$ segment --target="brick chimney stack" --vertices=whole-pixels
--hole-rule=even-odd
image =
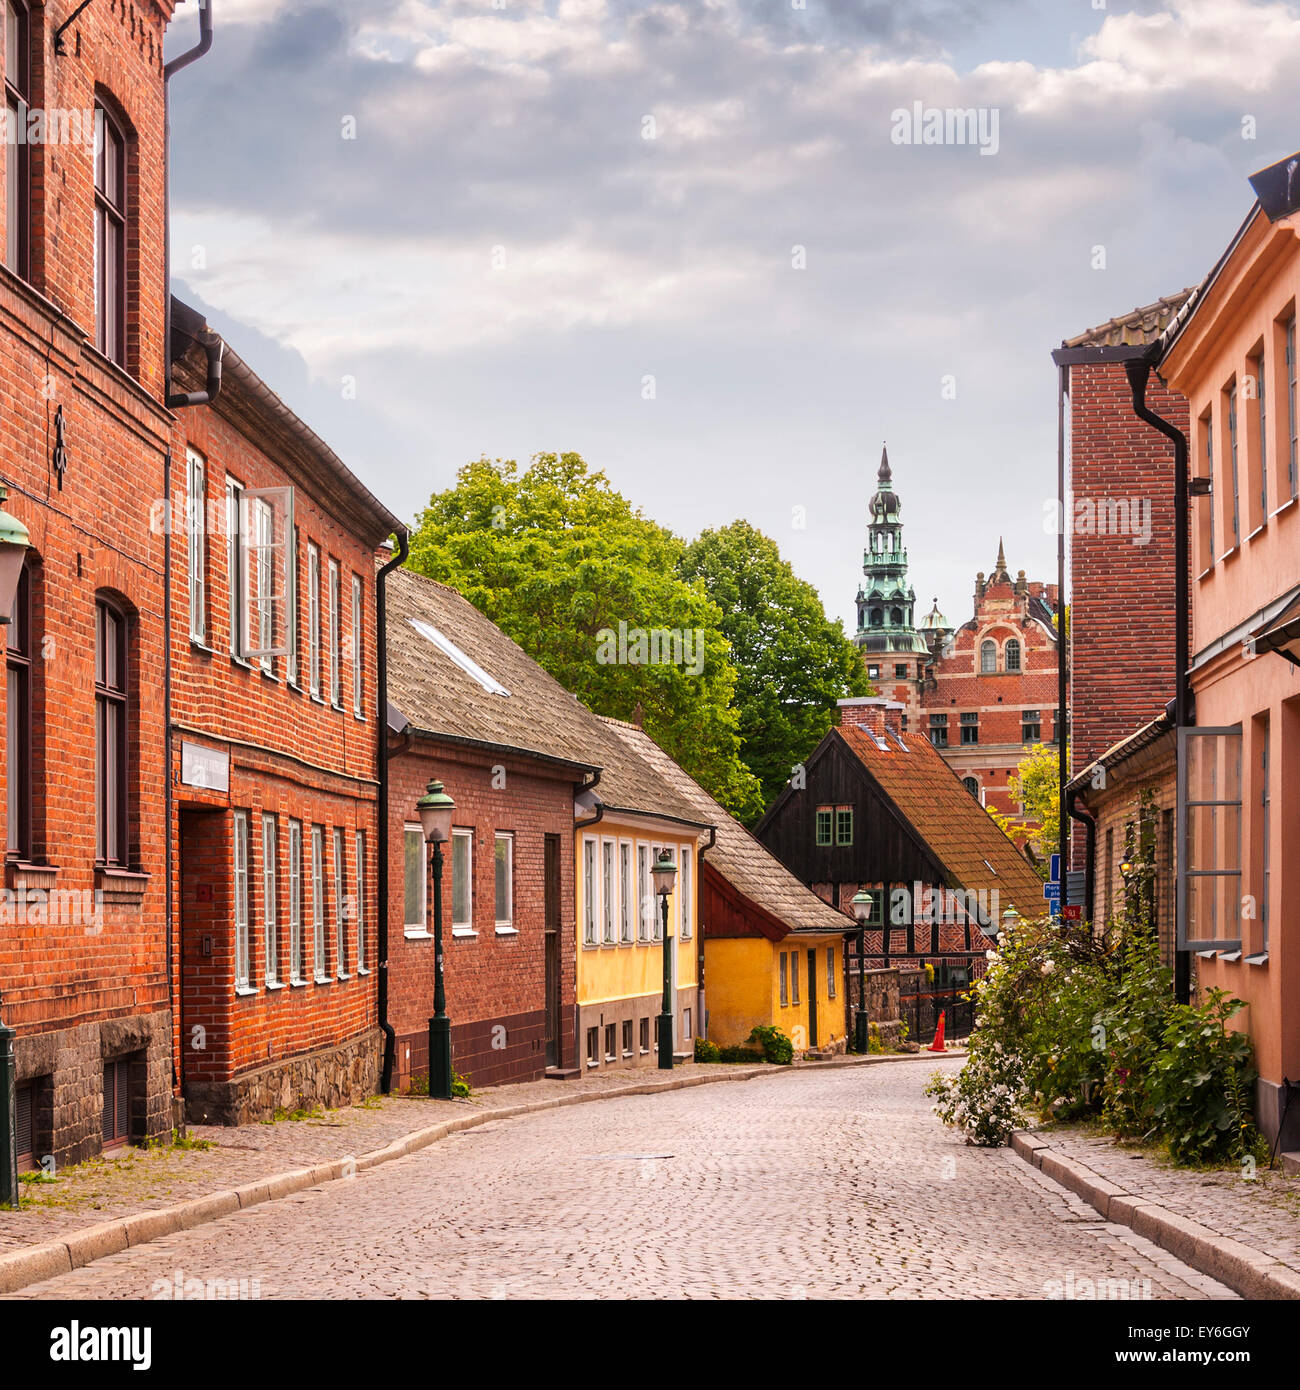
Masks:
[[[897,734],[902,734],[902,718],[905,707],[902,702],[892,701],[880,696],[841,699],[837,703],[837,723],[842,727],[854,726],[866,729],[876,734],[883,734],[886,728]]]

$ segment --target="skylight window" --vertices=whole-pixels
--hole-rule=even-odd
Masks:
[[[894,740],[904,752],[911,752],[898,731],[889,728],[889,733]]]
[[[411,619],[412,626],[421,634],[489,693],[509,697],[510,691],[481,667],[452,641],[432,625],[417,619]]]

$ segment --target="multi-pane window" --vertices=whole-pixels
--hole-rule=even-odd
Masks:
[[[1240,525],[1239,468],[1237,402],[1237,388],[1235,380],[1228,393],[1228,424],[1232,493],[1231,504],[1232,543],[1234,547],[1239,544],[1241,535]]]
[[[405,824],[404,829],[404,933],[423,935],[429,931],[426,904],[425,842],[422,827],[418,824]]]
[[[300,681],[300,626],[297,595],[300,555],[300,529],[295,525],[292,529],[290,543],[289,583],[288,596],[288,627],[287,680],[296,687]]]
[[[290,977],[292,982],[299,983],[303,981],[302,898],[302,827],[300,822],[292,819],[289,823],[288,865],[290,948]]]
[[[126,290],[126,174],[125,140],[120,127],[103,106],[97,104],[94,111],[95,131],[95,237],[96,345],[100,352],[120,364],[125,364]]]
[[[258,651],[266,652],[275,645],[273,602],[274,572],[274,515],[270,502],[258,497],[253,503],[251,525],[253,530],[252,543],[256,559],[255,594]],[[269,673],[272,669],[272,659],[268,654],[260,658],[261,668]]]
[[[352,575],[352,617],[351,640],[352,670],[352,690],[353,712],[358,717],[363,717],[364,712],[363,693],[364,656],[363,601],[362,582],[360,576]]]
[[[277,858],[277,824],[274,815],[267,814],[262,817],[262,912],[265,958],[264,972],[267,985],[277,984],[279,980],[279,962]]]
[[[242,656],[243,569],[240,530],[240,517],[243,486],[228,477],[226,486],[227,575],[229,599],[230,632],[229,649],[232,655]]]
[[[779,1001],[781,1006],[787,1006],[789,1001],[788,996],[788,954],[784,952],[779,954]]]
[[[978,799],[979,795],[979,784],[977,779],[973,776],[968,776],[963,778],[963,784],[969,793],[974,797]]]
[[[1041,710],[1023,710],[1021,715],[1022,721],[1022,743],[1031,744],[1039,742],[1041,738]]]
[[[325,890],[324,839],[323,826],[313,825],[311,835],[312,925],[313,977],[316,983],[327,982],[326,932],[325,927]]]
[[[597,844],[594,839],[588,838],[583,840],[583,934],[584,944],[591,945],[597,944],[598,883],[596,870],[597,852]]]
[[[1270,844],[1271,798],[1269,744],[1269,720],[1266,716],[1262,722],[1261,757],[1261,798],[1262,878],[1259,916],[1262,933],[1262,951],[1266,953],[1269,947],[1271,861]]]
[[[495,835],[494,860],[495,923],[498,930],[513,930],[513,852],[514,838],[512,834],[499,832]]]
[[[1256,381],[1257,397],[1259,441],[1259,491],[1261,514],[1261,521],[1267,517],[1268,506],[1267,499],[1267,419],[1266,396],[1266,362],[1263,348],[1254,360],[1253,367]]]
[[[649,858],[649,846],[640,843],[637,848],[638,924],[638,940],[644,942],[653,938],[654,907],[655,907]]]
[[[1296,320],[1294,315],[1287,324],[1285,331],[1285,351],[1288,394],[1289,489],[1291,497],[1296,497],[1300,491],[1300,469],[1297,464],[1300,451],[1300,424],[1297,413],[1296,364]]]
[[[345,836],[343,829],[336,826],[333,836],[335,923],[335,939],[337,966],[337,973],[340,978],[348,977],[348,950]]]
[[[329,702],[338,708],[341,702],[341,667],[340,654],[341,633],[340,610],[340,574],[337,562],[331,559],[328,566],[329,676]]]
[[[635,893],[633,881],[633,846],[628,842],[619,842],[619,915],[620,941],[625,944],[633,942],[633,915],[635,908]]]
[[[12,134],[6,153],[6,191],[7,231],[5,262],[7,268],[24,278],[30,278],[30,147],[25,139],[30,93],[30,14],[23,0],[6,0],[5,41],[5,83],[9,130]]]
[[[1205,441],[1205,477],[1211,480],[1211,495],[1205,499],[1206,514],[1208,519],[1206,525],[1208,551],[1203,568],[1208,570],[1216,562],[1215,543],[1216,536],[1215,521],[1215,496],[1213,490],[1214,464],[1213,425],[1213,411],[1207,413],[1202,422]]]
[[[995,673],[997,669],[997,649],[996,644],[992,639],[983,641],[980,650],[980,668],[981,674]]]
[[[963,745],[975,744],[979,742],[978,712],[962,712],[960,716],[961,741]]]
[[[836,950],[835,946],[829,946],[826,953],[827,967],[826,981],[827,985],[827,999],[836,999],[837,980],[836,975]]]
[[[836,844],[840,846],[853,845],[854,813],[852,807],[841,806],[836,808],[835,818],[836,834]]]
[[[666,927],[664,912],[666,904],[663,898],[655,894],[653,923],[654,923],[653,939],[662,941]],[[665,854],[670,860],[675,862],[676,856],[671,847],[654,845],[651,850],[653,862],[658,862]]]
[[[250,984],[250,948],[248,874],[248,818],[246,812],[238,811],[233,814],[233,895],[235,946],[235,985],[237,989],[247,989]]]
[[[895,664],[895,679],[907,679],[909,672],[909,667],[905,664]]]
[[[368,971],[367,960],[367,950],[365,904],[365,833],[358,830],[355,835],[355,892],[356,914],[357,966],[359,974]]]
[[[317,545],[308,542],[308,652],[309,688],[311,696],[319,698],[321,693],[321,659],[320,650],[321,628],[320,599],[320,554]]]
[[[1005,643],[1004,652],[1004,667],[1007,672],[1019,672],[1021,668],[1021,645],[1018,639],[1010,639]]]
[[[800,985],[799,952],[793,950],[790,954],[790,995],[791,1003],[796,1006],[800,1004]]]
[[[680,933],[682,940],[689,940],[692,935],[692,904],[693,900],[692,873],[693,856],[689,847],[682,847],[679,882],[680,920],[681,924]]]
[[[187,453],[187,485],[185,521],[188,557],[189,629],[191,640],[201,643],[206,641],[206,473],[204,458],[191,448]]]
[[[615,880],[615,841],[606,839],[601,842],[601,882],[603,943],[612,945],[616,940],[616,916],[617,896]]]
[[[815,838],[817,846],[827,846],[833,843],[833,827],[834,815],[833,808],[827,807],[819,807],[816,812],[815,827]]]
[[[30,566],[25,564],[21,570],[10,622],[5,630],[7,646],[7,833],[6,852],[10,857],[29,861],[33,852],[32,812],[33,750],[32,688],[34,665]]]
[[[127,829],[128,823],[128,717],[127,620],[124,614],[105,599],[96,602],[96,641],[95,664],[97,858],[102,864],[123,867],[128,861]]]
[[[452,887],[452,925],[455,932],[473,933],[473,831],[468,829],[453,829],[451,843]]]
[[[948,746],[948,715],[944,714],[933,714],[929,715],[930,733],[930,740],[935,747],[942,748]]]

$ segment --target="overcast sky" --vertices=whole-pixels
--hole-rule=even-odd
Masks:
[[[576,450],[653,517],[686,536],[743,516],[767,532],[851,631],[869,498],[883,440],[888,439],[920,609],[935,595],[954,623],[970,617],[974,572],[991,568],[1003,533],[1010,569],[1053,580],[1056,542],[1044,525],[1044,502],[1055,497],[1055,375],[1048,353],[1066,336],[1202,278],[1251,204],[1246,175],[1299,148],[1300,4],[1236,0],[735,0],[438,0],[215,0],[216,41],[209,55],[173,80],[174,284],[396,513],[409,519],[471,459]],[[980,107],[997,149],[896,143],[894,111]],[[169,55],[192,41],[196,0],[184,0],[169,39]]]

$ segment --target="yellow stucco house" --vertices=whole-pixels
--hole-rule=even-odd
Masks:
[[[634,740],[640,759],[650,767],[655,785],[671,790],[687,808],[682,812],[713,828],[695,856],[699,869],[691,888],[698,894],[699,1006],[704,1010],[701,1033],[720,1045],[743,1044],[757,1025],[776,1025],[790,1038],[797,1052],[843,1049],[848,1032],[844,964],[845,936],[856,932],[856,925],[801,883],[786,867],[649,738],[629,725],[615,730]]]
[[[672,939],[671,1011],[675,1022],[674,1053],[689,1056],[702,1025],[699,970],[698,855],[711,833],[711,824],[648,760],[653,753],[676,767],[640,728],[618,721],[600,718],[601,738],[590,747],[588,758],[602,769],[597,783],[583,791],[575,803],[576,969],[577,1058],[584,1070],[657,1064],[657,1021],[663,1005],[663,924],[660,900],[655,897],[650,870],[664,849],[677,865],[676,887],[669,899],[669,929]]]

